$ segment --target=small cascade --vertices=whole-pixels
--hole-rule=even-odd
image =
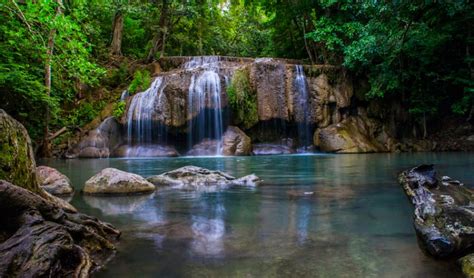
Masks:
[[[296,76],[294,80],[294,86],[296,90],[296,96],[295,111],[296,117],[298,138],[299,144],[302,147],[303,151],[307,151],[311,147],[312,143],[312,139],[310,123],[309,103],[308,86],[304,70],[302,65],[296,65]]]
[[[163,93],[164,86],[163,77],[159,75],[152,83],[150,87],[146,91],[133,95],[127,115],[127,140],[129,145],[140,145],[138,146],[157,144],[167,144],[166,131],[166,126],[158,121],[156,118],[156,107],[160,107],[160,103]]]
[[[221,81],[219,74],[219,57],[215,56],[203,56],[201,57],[194,57],[184,64],[185,70],[193,71],[189,88],[188,101],[188,114],[191,119],[188,124],[188,147],[191,148],[205,139],[213,139],[217,145],[215,148],[215,155],[221,154],[221,140],[224,129],[223,115],[221,99],[222,90]]]

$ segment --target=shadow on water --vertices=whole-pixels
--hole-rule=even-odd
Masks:
[[[466,185],[474,185],[474,155],[466,153],[418,154],[318,155],[269,156],[255,157],[190,157],[147,159],[109,159],[53,160],[39,162],[57,168],[70,177],[78,191],[86,180],[104,167],[113,167],[145,176],[157,174],[186,165],[194,165],[225,171],[237,176],[255,173],[265,180],[265,184],[257,189],[235,187],[207,192],[190,192],[174,190],[159,190],[151,195],[111,197],[110,198],[75,195],[72,202],[79,210],[110,222],[123,231],[118,254],[96,277],[113,277],[134,276],[145,277],[168,276],[184,276],[227,277],[231,276],[270,277],[280,276],[325,277],[453,277],[460,275],[455,264],[436,261],[424,255],[418,247],[412,224],[412,208],[395,179],[399,171],[419,163],[435,163],[441,173],[464,181]]]

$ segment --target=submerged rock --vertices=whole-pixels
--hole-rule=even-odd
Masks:
[[[223,136],[222,153],[224,155],[235,155],[239,156],[244,155],[250,155],[252,150],[252,146],[251,139],[241,130],[237,127],[229,126]]]
[[[178,151],[172,146],[158,145],[154,145],[132,146],[124,145],[117,148],[112,156],[119,157],[174,157],[179,156]]]
[[[474,247],[474,192],[466,187],[458,181],[445,176],[441,178],[437,177],[433,165],[422,165],[403,172],[399,176],[399,181],[415,208],[414,213],[414,226],[421,245],[423,249],[433,256],[438,258],[457,257],[473,251]]]
[[[232,185],[245,186],[254,186],[259,185],[262,181],[260,178],[253,174],[238,178],[229,175],[223,172],[211,170],[195,166],[185,166],[178,169],[159,175],[151,176],[147,180],[157,186],[171,186],[180,187],[186,189],[198,189],[202,187],[213,186],[228,186]]]
[[[192,149],[187,152],[187,155],[192,156],[212,156],[219,155],[220,153],[220,144],[219,140],[204,139],[199,143],[193,146]]]
[[[358,117],[351,116],[336,124],[331,125],[325,128],[321,128],[315,132],[313,140],[315,146],[318,146],[321,150],[326,152],[347,153],[360,153],[381,152],[388,151],[385,147],[376,140],[374,134],[375,128],[373,128],[367,118]]]
[[[86,181],[83,191],[86,194],[123,194],[146,193],[155,191],[155,186],[137,174],[130,173],[113,168],[106,168]]]
[[[63,174],[57,170],[53,168],[45,166],[40,166],[36,168],[38,179],[40,186],[44,189],[49,193],[55,195],[71,195],[74,191],[74,190],[68,177]]]
[[[273,155],[288,154],[292,154],[296,152],[295,149],[292,148],[286,145],[280,144],[263,143],[253,144],[253,152],[251,152],[255,155]]]

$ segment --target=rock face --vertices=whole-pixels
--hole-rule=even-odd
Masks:
[[[360,117],[355,117],[351,116],[336,124],[331,125],[325,128],[321,128],[315,132],[313,140],[315,146],[319,147],[322,151],[328,152],[345,153],[364,153],[388,151],[388,149],[376,140],[373,132],[374,130],[367,121]]]
[[[9,116],[4,110],[0,109],[0,179],[6,180],[16,184],[24,185],[29,187],[24,187],[30,190],[35,191],[37,187],[36,166],[33,152],[31,146],[31,141],[25,128],[18,122]]]
[[[57,170],[53,168],[45,166],[40,166],[36,168],[39,184],[40,186],[49,193],[55,195],[69,195],[73,194],[74,190],[68,177],[61,173]]]
[[[82,158],[102,158],[109,157],[122,141],[121,136],[121,126],[117,120],[113,117],[108,117],[95,129],[90,131],[87,136],[82,139],[78,144],[66,153],[66,157],[69,158],[81,157]]]
[[[155,186],[142,177],[138,175],[111,168],[106,168],[85,182],[85,185],[82,191],[86,194],[123,194],[146,193],[155,191]]]
[[[4,181],[0,181],[0,210],[3,214],[0,218],[0,251],[2,255],[0,261],[0,277],[88,277],[93,270],[104,263],[115,250],[114,243],[120,236],[120,232],[108,224],[83,214],[63,210],[53,202],[47,200],[32,192]]]
[[[240,178],[236,178],[223,172],[210,170],[195,166],[186,166],[175,170],[159,175],[149,177],[147,180],[157,186],[171,186],[178,187],[183,189],[192,190],[204,188],[212,186],[229,186],[233,185],[248,186],[254,186],[258,185],[263,181],[253,174]]]
[[[443,258],[459,257],[468,253],[472,253],[474,249],[474,208],[472,204],[474,203],[474,192],[464,186],[458,181],[445,176],[441,178],[437,177],[436,173],[432,165],[422,165],[403,172],[399,176],[399,181],[415,208],[414,213],[414,225],[421,247],[434,257]],[[463,259],[463,269],[474,269],[472,255]]]
[[[244,155],[250,155],[252,150],[252,146],[251,139],[241,130],[237,127],[229,126],[223,136],[222,153],[224,155],[235,155],[239,156]]]

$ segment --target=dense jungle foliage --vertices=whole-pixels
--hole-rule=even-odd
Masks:
[[[309,63],[341,65],[348,68],[355,77],[368,80],[367,98],[400,97],[415,117],[433,117],[453,112],[467,118],[473,115],[474,87],[472,61],[472,44],[473,10],[469,1],[362,1],[304,0],[90,0],[0,0],[0,106],[26,125],[34,141],[48,143],[60,129],[72,129],[81,127],[97,115],[109,98],[118,97],[111,91],[127,89],[129,83],[132,91],[142,90],[141,86],[149,81],[149,76],[140,72],[134,75],[129,69],[134,65],[147,63],[162,56],[185,55],[217,55],[297,58]],[[116,108],[116,113],[123,113],[123,108]]]

